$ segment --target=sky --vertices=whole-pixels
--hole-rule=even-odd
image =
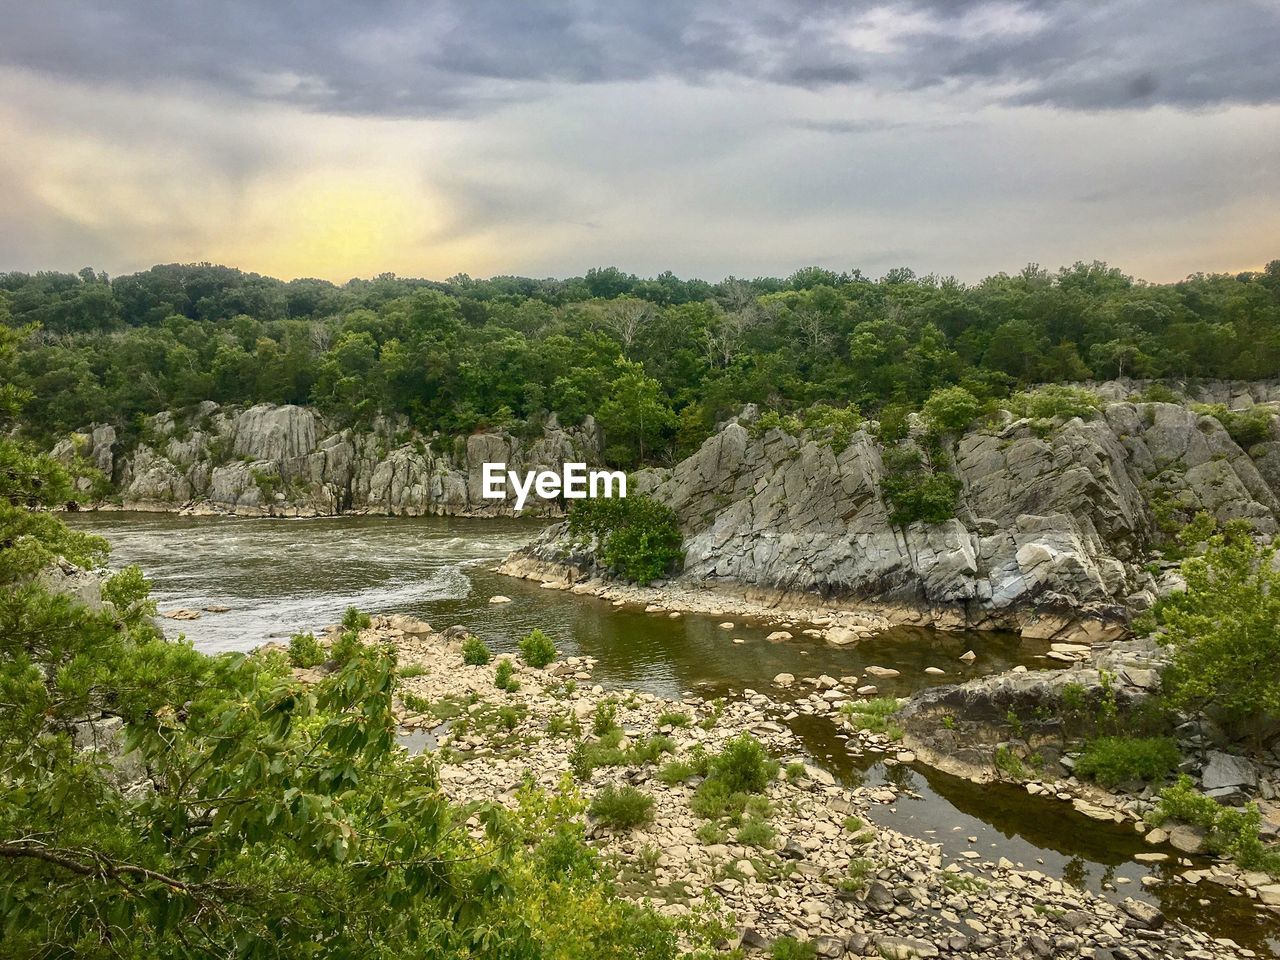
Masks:
[[[878,276],[896,265],[970,281],[1001,271],[1103,259],[1149,281],[1174,281],[1194,272],[1257,269],[1280,253],[1280,0],[928,0],[886,3],[803,0],[364,1],[0,0],[0,271],[94,267],[114,275],[168,262],[213,261],[279,277],[500,275],[569,276],[610,264],[647,277],[668,269],[683,277],[785,275],[808,264]]]

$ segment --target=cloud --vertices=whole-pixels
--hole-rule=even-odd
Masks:
[[[875,92],[975,86],[993,102],[1091,110],[1172,105],[1185,108],[1280,102],[1280,72],[1274,69],[1273,51],[1280,45],[1280,7],[1270,0],[1048,0],[895,0],[891,2],[778,0],[693,0],[588,0],[570,5],[542,0],[472,0],[276,3],[234,0],[213,4],[188,0],[47,0],[12,7],[0,43],[0,63],[67,80],[145,90],[174,84],[327,113],[414,117],[475,115],[542,98],[551,87],[670,80],[689,85],[747,81],[808,90],[865,88]]]

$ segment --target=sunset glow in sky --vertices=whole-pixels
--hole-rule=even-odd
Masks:
[[[647,276],[669,268],[681,276],[778,275],[811,264],[878,275],[896,265],[973,280],[997,271],[1102,258],[1150,280],[1175,280],[1192,271],[1257,268],[1280,253],[1280,70],[1280,5],[1268,0],[1127,0],[1043,2],[696,2],[287,4],[52,0],[10,8],[0,50],[0,270],[99,268],[117,274],[164,262],[210,260],[282,277],[319,276],[337,281],[389,271],[412,276],[571,275],[609,263]]]

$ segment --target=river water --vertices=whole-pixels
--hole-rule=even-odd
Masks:
[[[319,520],[247,519],[105,512],[67,515],[70,524],[109,539],[113,566],[137,563],[151,579],[160,610],[228,607],[190,621],[162,621],[171,635],[184,634],[203,651],[242,650],[335,622],[349,605],[370,613],[414,613],[439,628],[461,623],[484,638],[498,653],[514,650],[517,638],[537,626],[554,637],[562,653],[596,657],[598,682],[670,696],[728,694],[751,688],[769,692],[776,673],[850,675],[872,664],[899,669],[901,676],[876,681],[882,693],[903,696],[930,684],[951,683],[1024,664],[1030,669],[1051,668],[1046,645],[999,633],[951,633],[903,627],[845,648],[802,639],[779,643],[764,640],[776,625],[739,621],[731,631],[720,628],[719,619],[689,615],[673,619],[504,577],[493,571],[500,559],[538,534],[540,522],[503,519],[345,517]],[[890,778],[919,796],[872,808],[876,822],[941,843],[954,856],[967,849],[1060,876],[1116,900],[1130,895],[1157,903],[1170,916],[1268,955],[1280,957],[1280,919],[1211,884],[1141,887],[1141,877],[1172,868],[1135,862],[1133,856],[1149,849],[1131,828],[1099,823],[1079,815],[1066,804],[1040,800],[1008,785],[977,786],[923,767],[886,766],[873,757],[851,757],[829,720],[800,716],[792,725],[815,759],[846,781],[873,785]],[[971,665],[957,660],[969,648],[978,655]],[[944,678],[923,673],[928,665],[946,670]],[[489,604],[497,593],[511,598],[511,603]]]

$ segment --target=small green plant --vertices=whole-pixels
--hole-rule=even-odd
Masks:
[[[291,666],[298,668],[310,668],[325,662],[328,658],[321,644],[311,633],[293,635],[290,639],[288,657]]]
[[[522,713],[511,706],[503,706],[498,710],[497,721],[499,726],[508,731],[513,730],[519,723],[522,717]]]
[[[804,762],[794,761],[787,764],[784,771],[787,780],[792,783],[796,783],[808,777],[808,772]]]
[[[697,745],[690,750],[688,757],[681,759],[674,759],[664,764],[658,773],[659,780],[668,785],[674,785],[685,781],[693,777],[704,777],[708,774],[710,759],[701,745]]]
[[[613,784],[608,784],[597,793],[589,808],[590,815],[609,829],[618,830],[628,830],[649,822],[652,818],[654,802],[653,797],[631,786],[618,787]]]
[[[1059,418],[1067,419],[1074,417],[1088,419],[1096,415],[1102,405],[1101,397],[1086,388],[1052,384],[1038,388],[1033,391],[1016,394],[1005,401],[1006,408],[1016,416],[1028,418],[1046,423]]]
[[[873,860],[866,858],[856,858],[850,862],[846,875],[839,881],[839,888],[847,892],[858,892],[866,887],[870,879],[877,871],[877,865]]]
[[[814,960],[817,956],[817,947],[812,941],[802,941],[790,936],[785,936],[772,943],[771,954],[773,960]]]
[[[890,740],[900,740],[904,734],[901,728],[890,719],[901,709],[896,698],[886,697],[847,703],[841,708],[841,712],[855,728],[887,736]]]
[[[332,645],[330,649],[330,659],[342,666],[347,664],[357,657],[364,646],[355,630],[351,629],[343,631],[337,640]]]
[[[659,727],[668,726],[679,728],[689,727],[692,721],[690,715],[686,712],[675,710],[669,710],[661,713],[656,720]]]
[[[1013,709],[1009,709],[1006,714],[1005,720],[1016,738],[1023,739],[1025,735],[1024,725],[1022,720]]]
[[[518,641],[518,647],[526,664],[535,668],[544,668],[556,659],[557,653],[554,642],[549,636],[539,629],[536,628]]]
[[[420,664],[408,664],[397,669],[397,674],[401,680],[416,678],[427,674],[427,668]]]
[[[492,654],[487,645],[479,637],[472,635],[464,639],[462,645],[462,653],[464,664],[472,666],[480,666],[487,665],[492,659]]]
[[[1180,756],[1176,741],[1166,737],[1143,738],[1103,737],[1088,743],[1076,763],[1075,771],[1077,775],[1095,780],[1109,788],[1133,780],[1160,782],[1177,766]]]
[[[592,723],[592,731],[595,736],[600,737],[604,736],[617,728],[617,703],[612,699],[607,699],[599,702],[594,711]]]
[[[949,714],[943,716],[941,719],[942,726],[947,730],[951,730],[955,729],[956,722],[954,716]]]
[[[708,821],[699,825],[695,832],[695,836],[701,845],[714,845],[723,843],[729,838],[726,830],[714,821]]]
[[[765,849],[772,847],[777,835],[773,827],[766,820],[754,818],[744,819],[735,836],[740,844]]]
[[[708,759],[706,778],[697,788],[690,802],[691,811],[703,819],[729,818],[738,822],[745,812],[754,812],[763,818],[768,816],[769,804],[760,796],[777,773],[778,764],[769,758],[762,744],[749,733],[743,733],[725,744],[720,753]]]
[[[1238,446],[1246,450],[1255,445],[1272,438],[1273,415],[1266,409],[1257,407],[1236,411],[1229,410],[1224,404],[1207,405],[1195,404],[1192,408],[1195,412],[1213,417],[1219,421]]]
[[[885,470],[880,487],[890,508],[889,521],[896,526],[904,526],[916,522],[932,524],[941,523],[955,516],[957,501],[962,485],[959,479],[945,470],[946,460],[941,455],[935,456],[932,463],[927,462],[920,450],[912,446],[893,446],[885,448],[882,458]]]
[[[1014,779],[1019,780],[1025,779],[1028,774],[1027,768],[1021,760],[1005,745],[1001,745],[996,748],[993,763],[997,770]]]
[[[357,631],[369,628],[371,624],[371,619],[370,615],[363,613],[354,606],[348,606],[344,613],[341,624],[344,629]]]
[[[933,392],[925,403],[922,412],[926,421],[932,429],[939,432],[957,434],[962,432],[978,417],[982,410],[982,403],[964,387],[954,386],[939,388]]]
[[[504,658],[499,661],[495,670],[495,687],[508,693],[513,693],[519,690],[520,684],[514,675],[514,666],[509,659]]]

